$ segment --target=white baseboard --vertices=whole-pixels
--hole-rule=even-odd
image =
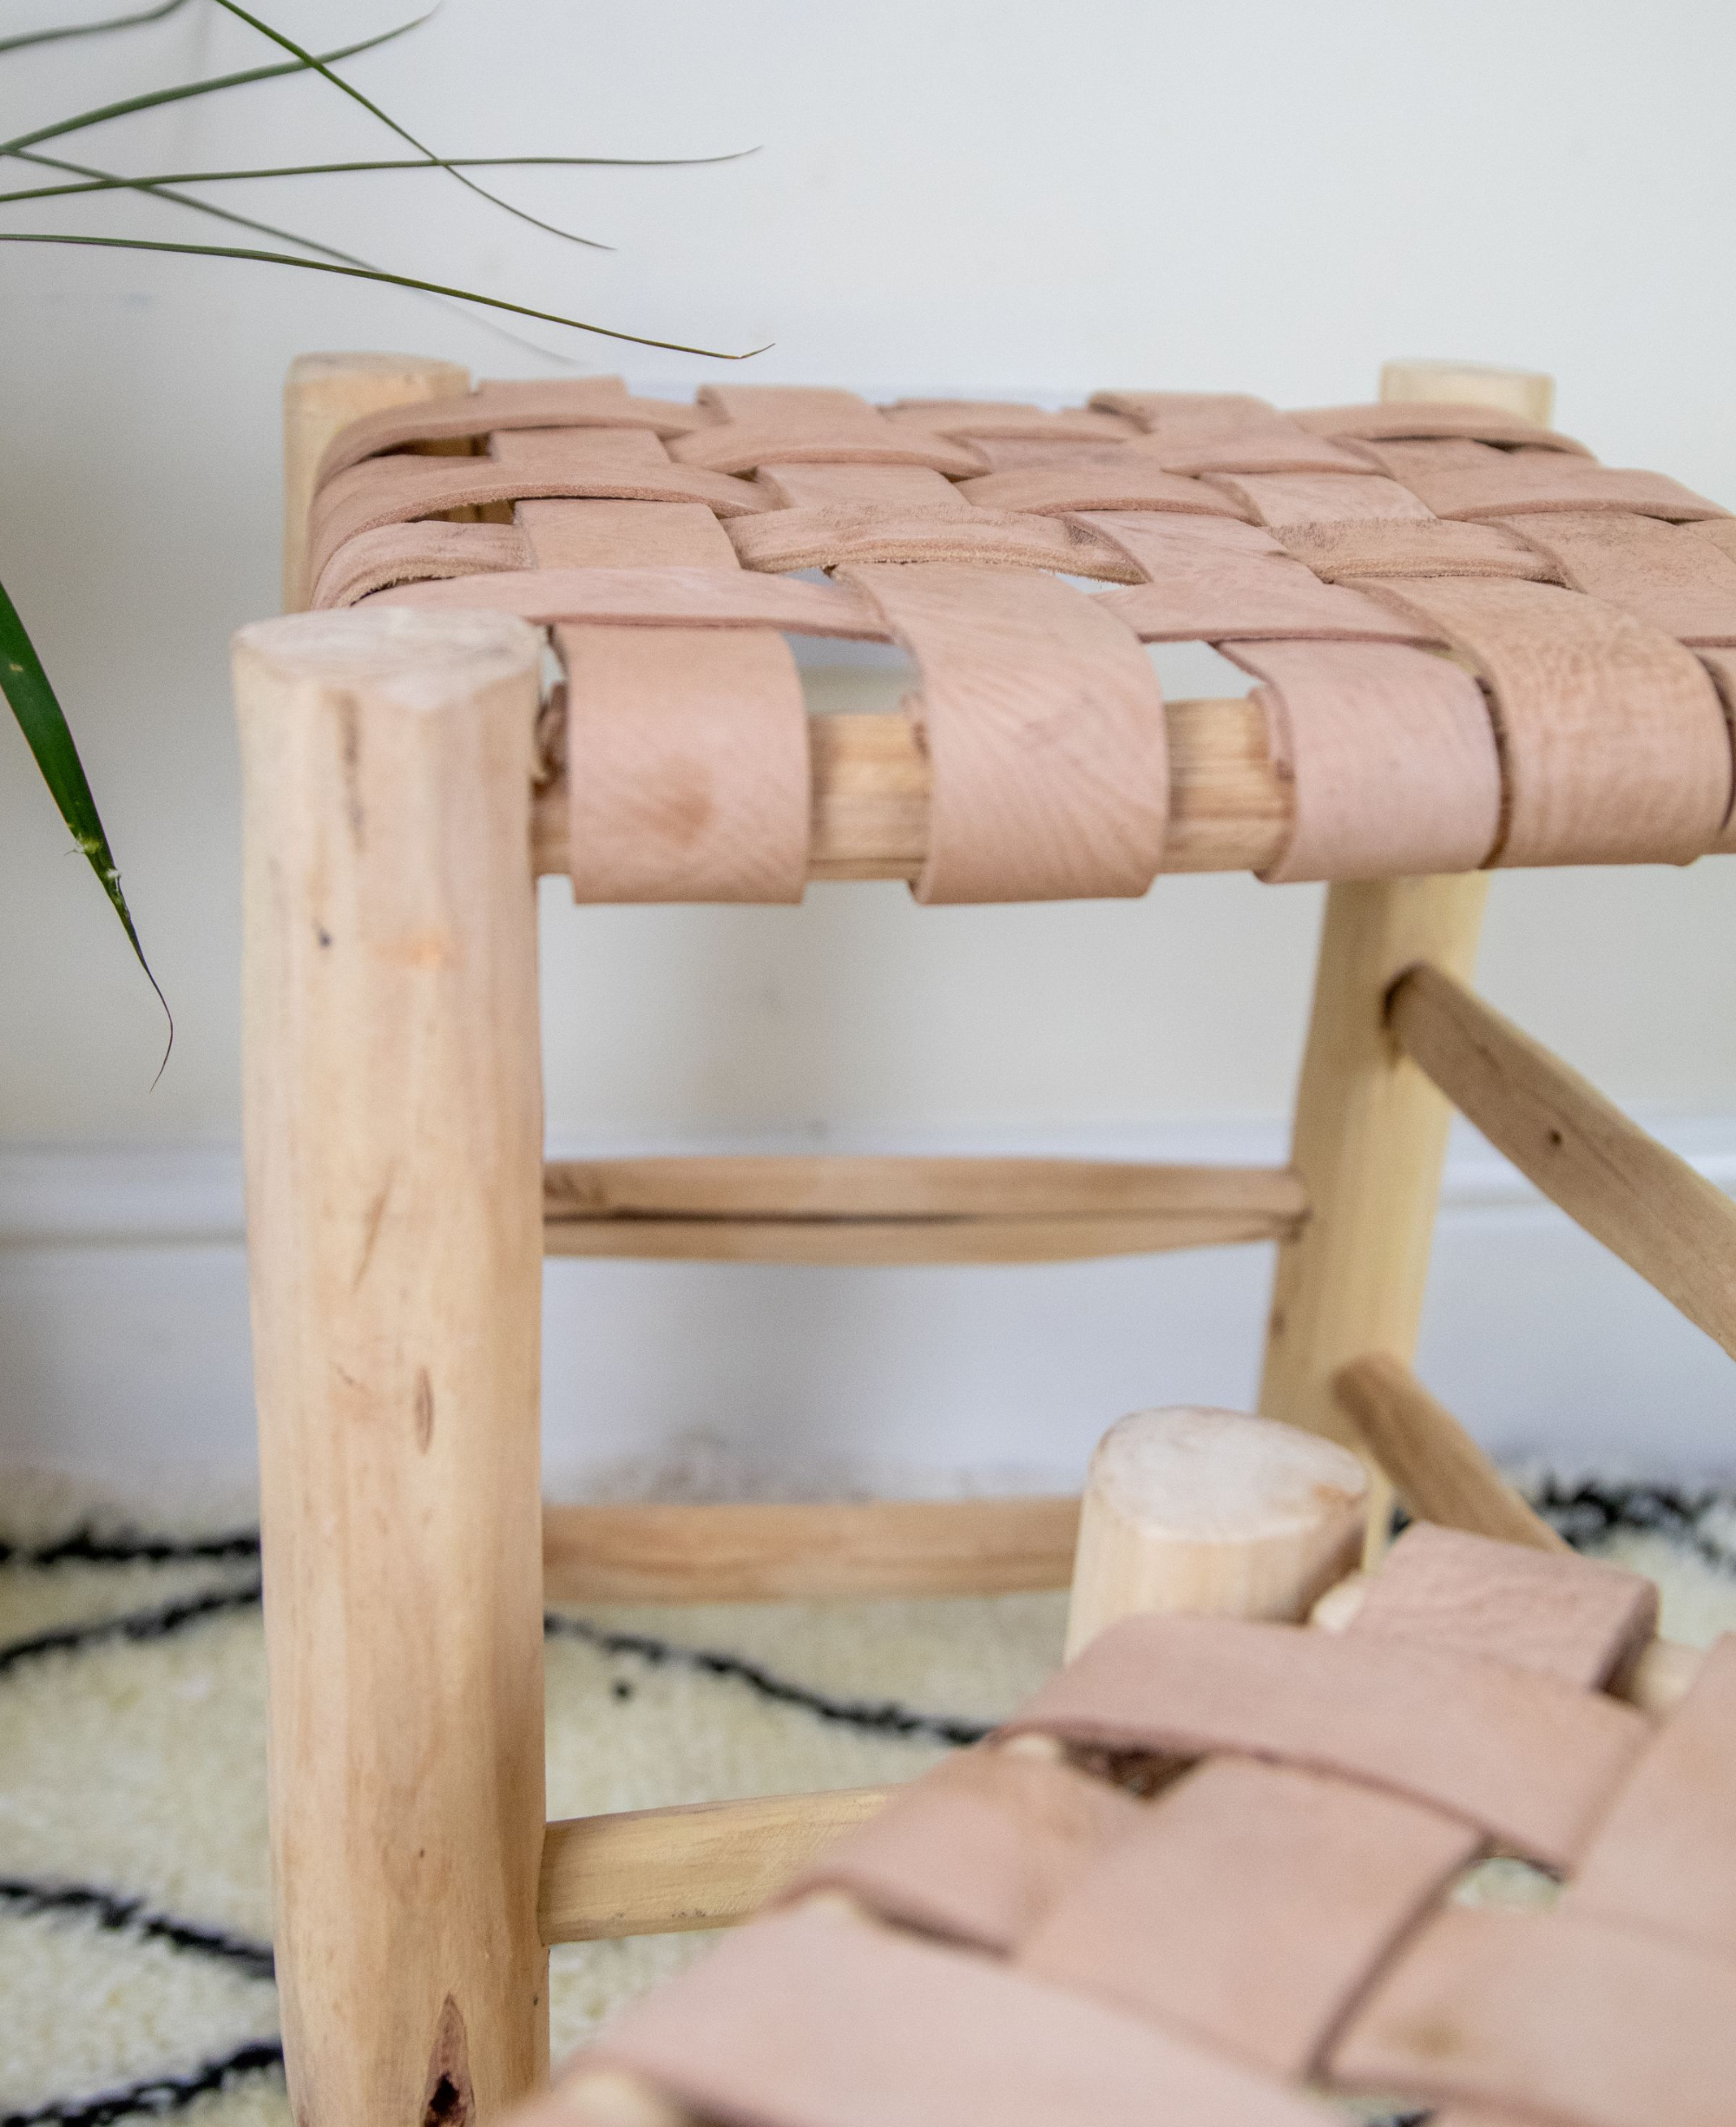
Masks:
[[[1254,1386],[1271,1252],[1253,1248],[1055,1267],[850,1271],[559,1261],[546,1272],[545,1445],[552,1487],[564,1491],[877,1488],[923,1490],[1074,1483],[1097,1433],[1125,1408],[1176,1400],[1246,1405]],[[196,1470],[211,1485],[243,1481],[253,1462],[239,1162],[230,1149],[0,1152],[0,1461],[120,1476]],[[1450,1155],[1418,1369],[1504,1458],[1676,1475],[1736,1470],[1736,1374],[1716,1348],[1466,1131]],[[1281,1157],[1282,1125],[1249,1122],[950,1140],[950,1149],[1255,1162]],[[1651,1119],[1654,1129],[1721,1187],[1736,1191],[1736,1116]]]

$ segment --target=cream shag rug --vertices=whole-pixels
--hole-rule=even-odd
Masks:
[[[263,1761],[264,1686],[255,1542],[251,1534],[141,1533],[15,1482],[7,1490],[0,1552],[0,2127],[98,2127],[140,2115],[176,2114],[191,2127],[288,2127],[271,1970]],[[903,1781],[978,1733],[1029,1690],[1059,1656],[1062,1598],[1022,1597],[945,1602],[602,1609],[551,1616],[549,1625],[549,1803],[556,1816],[721,1797]],[[1554,1488],[1545,1504],[1575,1540],[1655,1575],[1664,1589],[1667,1630],[1698,1643],[1736,1624],[1736,1496],[1625,1487]],[[619,2002],[681,1966],[711,1939],[695,1935],[562,1947],[554,1952],[553,2025],[557,2054],[580,2041]]]

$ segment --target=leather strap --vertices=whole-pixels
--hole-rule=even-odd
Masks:
[[[1495,517],[1542,511],[1606,510],[1651,515],[1672,521],[1718,517],[1728,514],[1666,476],[1650,471],[1611,468],[1548,448],[1495,449],[1473,440],[1364,443],[1357,447],[1384,471],[1417,494],[1439,517],[1450,518]]]
[[[1331,2056],[1332,2080],[1340,2087],[1433,2103],[1454,2100],[1509,2110],[1527,2120],[1579,2122],[1593,2127],[1727,2127],[1736,2076],[1736,1967],[1653,1936],[1562,1912],[1547,1914],[1448,1907],[1383,1976]]]
[[[1409,869],[1419,873],[1471,871],[1486,862],[1499,833],[1502,797],[1500,765],[1486,702],[1476,682],[1455,663],[1417,649],[1391,644],[1281,642],[1257,644],[1225,645],[1225,655],[1265,683],[1255,692],[1266,713],[1272,759],[1294,787],[1290,839],[1278,861],[1259,875],[1269,882],[1389,878]]]
[[[676,462],[730,474],[750,471],[764,464],[809,462],[916,465],[962,477],[980,471],[983,460],[970,446],[890,420],[878,409],[852,392],[806,387],[728,385],[701,387],[700,403],[720,417],[714,424],[695,430],[671,444],[670,455]]]
[[[1196,2127],[1327,2127],[1332,2116],[1308,2099],[1181,2038],[987,1960],[894,1934],[847,1914],[813,1906],[775,1914],[741,1931],[678,1979],[628,2009],[577,2065],[627,2067],[705,2117],[740,2127],[1152,2127],[1154,2117]]]
[[[872,563],[843,569],[842,580],[863,593],[918,665],[920,690],[910,706],[932,767],[929,853],[915,892],[924,903],[1138,896],[1147,889],[1161,862],[1168,813],[1167,735],[1161,690],[1146,654],[1097,598],[1081,594],[1050,576],[936,565],[917,570]]]
[[[1433,631],[1413,622],[1397,622],[1391,608],[1353,589],[1322,583],[1269,534],[1251,524],[1205,517],[1148,513],[1092,512],[1072,519],[1120,549],[1147,580],[1137,588],[1102,594],[1101,603],[1144,641],[1197,640],[1216,643],[1272,639],[1383,642],[1433,640]]]
[[[1473,663],[1490,692],[1503,768],[1507,809],[1503,841],[1490,861],[1502,866],[1690,860],[1711,848],[1730,807],[1731,750],[1718,697],[1699,662],[1676,642],[1628,615],[1576,592],[1523,582],[1436,578],[1398,582],[1369,579],[1363,588],[1437,630]]]
[[[1587,458],[1593,456],[1584,444],[1555,431],[1542,429],[1525,418],[1486,406],[1455,402],[1385,402],[1373,404],[1295,411],[1290,417],[1298,425],[1315,433],[1345,440],[1408,440],[1462,438],[1486,443],[1552,449]]]
[[[1101,1998],[1287,2078],[1312,2074],[1321,2046],[1388,1952],[1481,1848],[1476,1829],[1413,1801],[1297,1768],[1220,1756],[1196,1768],[1141,1811],[1135,1828],[1094,1862],[1025,1943],[1018,1962],[1036,1977]]]
[[[1573,1862],[1645,1742],[1648,1724],[1631,1708],[1504,1663],[1371,1633],[1338,1636],[1230,1618],[1142,1616],[1112,1626],[1022,1708],[1007,1730],[1053,1733],[1080,1747],[1187,1758],[1220,1751],[1279,1758],[1406,1794],[1473,1824],[1523,1856],[1558,1867]]]
[[[1562,583],[1621,609],[1688,645],[1736,647],[1736,558],[1696,531],[1641,516],[1606,511],[1509,517],[1505,524],[1551,563]]]
[[[789,1885],[779,1902],[798,1901],[818,1889],[844,1890],[879,1917],[927,1933],[1004,1955],[1024,1939],[1098,1854],[1129,1834],[1142,1818],[1139,1804],[1114,1787],[1062,1765],[1002,1750],[977,1748],[959,1753],[900,1791],[885,1810],[839,1841]]]
[[[1095,395],[1091,405],[1132,418],[1144,431],[1142,445],[1167,470],[1179,473],[1330,471],[1359,472],[1366,468],[1356,454],[1304,428],[1260,399],[1246,396],[1180,393],[1111,392]]]

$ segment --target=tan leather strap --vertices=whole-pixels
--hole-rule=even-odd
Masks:
[[[1527,2119],[1619,2127],[1728,2127],[1736,2076],[1736,1967],[1648,1934],[1569,1914],[1447,1908],[1383,1976],[1331,2055],[1332,2078],[1339,2087],[1427,2102],[1457,2100],[1508,2110]]]
[[[1658,1626],[1657,1586],[1644,1576],[1605,1562],[1561,1552],[1547,1552],[1420,1522],[1398,1538],[1381,1572],[1370,1582],[1354,1631],[1445,1647],[1536,1670],[1588,1689],[1601,1689],[1626,1671]]]
[[[915,465],[963,477],[979,471],[983,461],[969,446],[888,419],[881,412],[852,392],[803,387],[710,385],[700,388],[700,402],[721,418],[674,441],[669,453],[677,462],[731,475],[753,471],[762,465],[806,462]]]
[[[1486,443],[1552,449],[1589,458],[1588,447],[1569,438],[1540,427],[1524,418],[1486,406],[1455,402],[1384,402],[1377,404],[1301,410],[1290,416],[1298,425],[1315,433],[1345,440],[1413,440],[1460,438]]]
[[[1131,635],[1093,599],[1045,575],[935,566],[917,570],[869,563],[843,569],[841,579],[865,595],[918,664],[920,691],[911,706],[932,767],[929,854],[915,890],[920,901],[947,902],[1137,896],[1146,891],[1161,864],[1168,813],[1167,737],[1161,691],[1146,655]]]
[[[1551,586],[1521,582],[1439,578],[1366,581],[1364,588],[1438,631],[1472,662],[1490,692],[1507,795],[1503,839],[1492,861],[1505,866],[1689,860],[1709,849],[1730,807],[1731,752],[1717,695],[1698,661],[1673,639],[1600,601]]]
[[[376,604],[428,609],[469,607],[510,613],[542,625],[562,621],[659,628],[701,629],[755,628],[842,639],[887,640],[887,626],[868,603],[842,588],[741,570],[733,566],[729,570],[674,567],[536,568],[485,576],[471,584],[461,580],[423,582],[380,593]]]
[[[1022,1708],[1008,1730],[1054,1733],[1081,1747],[1185,1758],[1220,1751],[1279,1758],[1403,1793],[1477,1826],[1515,1851],[1550,1866],[1568,1866],[1583,1848],[1599,1816],[1643,1745],[1647,1724],[1630,1708],[1507,1663],[1367,1632],[1338,1637],[1286,1626],[1217,1617],[1141,1617],[1112,1626]]]
[[[1650,471],[1611,468],[1555,450],[1528,447],[1503,451],[1469,439],[1437,442],[1365,442],[1357,447],[1384,471],[1413,491],[1438,517],[1475,518],[1558,510],[1609,510],[1651,515],[1675,522],[1728,514],[1667,477]]]
[[[1397,620],[1391,608],[1348,589],[1323,583],[1266,532],[1253,525],[1195,515],[1097,511],[1070,519],[1121,550],[1147,579],[1135,589],[1103,594],[1103,606],[1144,641],[1358,640],[1379,642],[1432,640],[1427,627]]]
[[[741,2127],[1152,2127],[1154,2118],[1199,2127],[1326,2127],[1330,2116],[1316,2104],[1180,2037],[987,1960],[893,1934],[846,1913],[812,1907],[774,1914],[740,1933],[689,1972],[629,2009],[582,2060],[586,2066],[620,2065],[645,2077],[705,2117]]]
[[[401,603],[488,602],[556,622],[554,639],[566,668],[565,740],[570,877],[579,901],[799,901],[806,888],[811,829],[811,777],[805,699],[792,653],[779,632],[799,606],[816,627],[820,607],[849,633],[873,624],[845,592],[744,574],[715,517],[706,508],[634,500],[529,501],[518,504],[517,528],[536,567],[465,585],[426,584],[385,596]],[[491,448],[507,468],[540,458],[540,435],[510,431],[495,435]],[[595,567],[599,555],[644,566]]]
[[[1092,405],[1132,418],[1145,432],[1141,445],[1167,471],[1181,473],[1364,471],[1364,463],[1354,453],[1302,427],[1260,399],[1246,396],[1180,393],[1114,392],[1095,395]]]
[[[1614,1801],[1570,1890],[1572,1910],[1667,1935],[1736,1965],[1736,1636],[1725,1636],[1708,1651],[1686,1700],[1677,1708]]]
[[[1078,443],[1115,442],[1130,439],[1141,432],[1136,421],[1106,412],[1082,408],[1053,412],[1011,402],[904,399],[886,409],[888,419],[966,441],[1030,439]]]
[[[1148,454],[1141,455],[1128,445],[983,444],[985,452],[1007,461],[1016,451],[1033,453],[1025,461],[960,484],[960,493],[983,509],[1051,515],[1085,510],[1180,510],[1233,517],[1243,514],[1232,499],[1203,482],[1167,471]]]
[[[461,508],[516,501],[527,496],[598,497],[706,504],[719,517],[742,515],[767,506],[752,483],[697,468],[674,465],[655,435],[648,430],[578,430],[529,432],[547,438],[531,462],[517,465],[493,458],[398,457],[373,458],[339,473],[319,490],[310,516],[310,568],[316,582],[339,546],[362,531]]]
[[[1504,520],[1508,527],[1552,563],[1562,583],[1621,609],[1688,645],[1736,646],[1736,559],[1696,531],[1647,517],[1603,511],[1517,516]]]
[[[661,436],[677,436],[700,425],[704,418],[695,408],[630,396],[619,377],[482,383],[475,391],[457,397],[388,407],[356,420],[339,433],[321,459],[317,478],[321,482],[364,458],[429,443],[447,444],[509,430],[598,426],[616,429],[644,427]]]
[[[1195,1769],[1145,1808],[1132,1831],[1096,1859],[1025,1943],[1018,1961],[1036,1977],[1097,1996],[1283,2076],[1299,2078],[1312,2073],[1320,2047],[1390,1950],[1479,1850],[1476,1828],[1411,1801],[1298,1768],[1218,1756]]]
[[[1264,682],[1256,694],[1267,710],[1271,755],[1294,787],[1290,839],[1279,861],[1260,874],[1270,882],[1384,878],[1408,868],[1422,873],[1471,871],[1486,860],[1499,833],[1502,793],[1500,767],[1487,706],[1475,681],[1454,663],[1421,650],[1389,644],[1280,642],[1258,644],[1225,645],[1226,655]]]
[[[842,1889],[883,1919],[930,1934],[1003,1954],[1024,1940],[1098,1854],[1131,1832],[1143,1815],[1137,1803],[1108,1784],[1059,1764],[1004,1751],[979,1748],[961,1753],[901,1790],[884,1811],[846,1836],[791,1883],[779,1902],[796,1901],[821,1888]]]

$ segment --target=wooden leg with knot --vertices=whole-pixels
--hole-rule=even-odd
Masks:
[[[541,641],[528,626],[489,616],[317,614],[245,629],[235,653],[246,807],[245,1126],[261,1473],[276,1942],[290,2097],[299,2127],[470,2127],[495,2117],[545,2072],[547,1961],[536,1920],[544,1819],[539,1420],[542,1118],[529,807]]]
[[[1293,1121],[1292,1162],[1308,1193],[1312,1216],[1298,1237],[1280,1243],[1259,1399],[1262,1412],[1360,1447],[1334,1399],[1333,1376],[1346,1363],[1378,1350],[1408,1362],[1415,1350],[1450,1113],[1447,1102],[1404,1051],[1386,1024],[1386,998],[1395,980],[1417,960],[1430,960],[1463,978],[1471,972],[1488,892],[1488,873],[1336,884],[1329,889],[1310,1027]],[[1441,363],[1391,363],[1382,377],[1383,401],[1471,400],[1547,424],[1553,396],[1547,377]],[[1371,1466],[1368,1548],[1371,1562],[1384,1549],[1393,1497],[1384,1474]]]

